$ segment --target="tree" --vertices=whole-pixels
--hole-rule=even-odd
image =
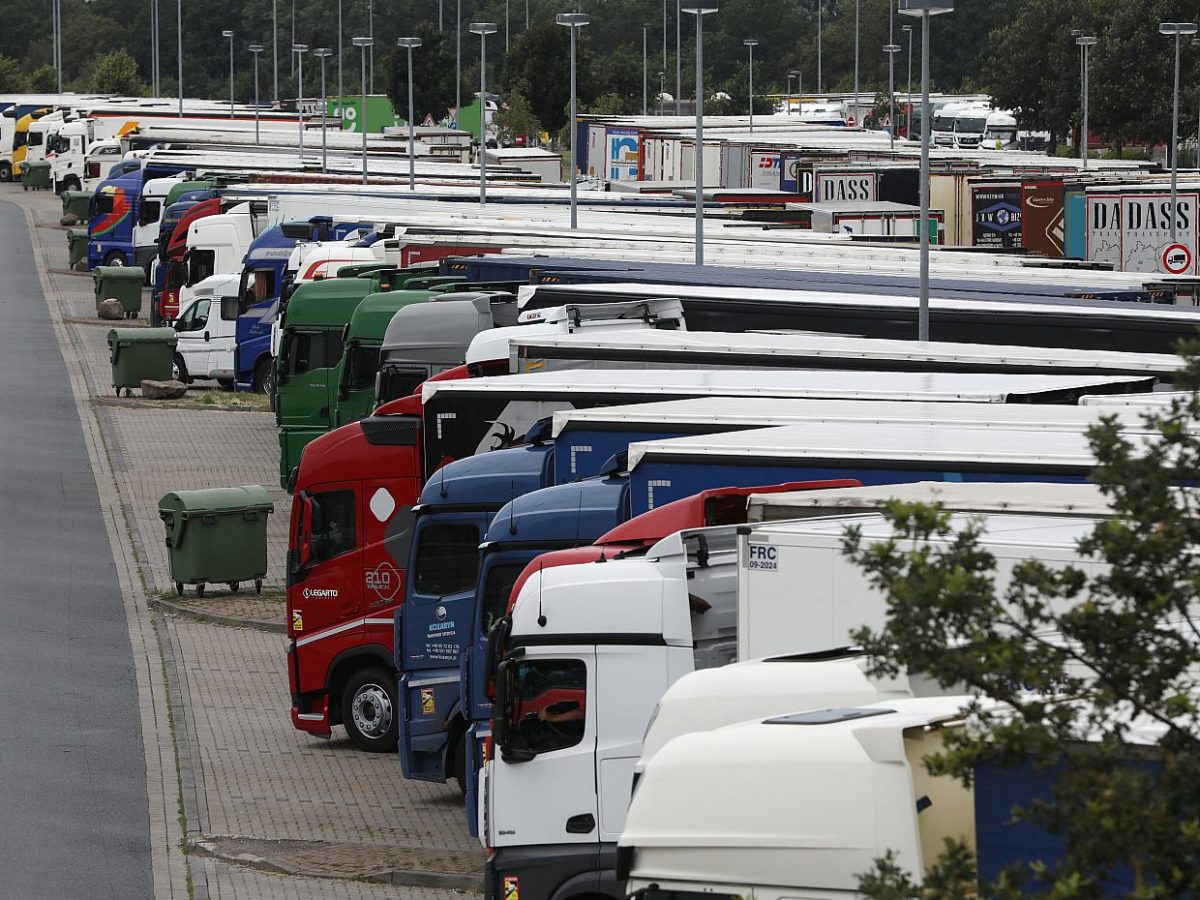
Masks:
[[[26,86],[25,78],[19,63],[8,56],[0,55],[0,92],[7,93],[13,93],[23,90]]]
[[[88,88],[93,92],[120,94],[131,96],[145,95],[148,91],[147,85],[139,79],[136,60],[123,48],[106,54],[98,60],[92,73]]]
[[[58,78],[56,70],[51,65],[41,65],[30,74],[28,86],[31,91],[43,93],[53,93],[57,91]]]
[[[852,529],[844,549],[887,597],[886,625],[877,633],[865,628],[853,637],[872,655],[874,672],[927,675],[943,687],[979,695],[971,710],[980,728],[955,730],[929,770],[970,782],[976,763],[1029,764],[1054,773],[1052,800],[1013,809],[1014,819],[1036,824],[1063,838],[1065,850],[1060,860],[1031,860],[981,890],[983,896],[1020,897],[1036,889],[1061,898],[1111,896],[1113,873],[1126,872],[1133,885],[1127,897],[1193,896],[1200,891],[1200,611],[1196,601],[1200,575],[1200,499],[1175,487],[1200,481],[1200,344],[1187,345],[1177,385],[1188,393],[1161,413],[1144,417],[1148,435],[1127,436],[1112,418],[1090,429],[1089,438],[1098,463],[1093,475],[1115,512],[1078,545],[1086,564],[1056,568],[1031,559],[1015,567],[1009,588],[996,590],[996,559],[980,544],[981,522],[955,531],[948,513],[935,507],[897,503],[888,510],[895,536],[870,546]],[[875,898],[933,897],[884,859],[863,883]],[[1133,727],[1150,723],[1162,734],[1152,750],[1130,744]],[[962,872],[961,847],[943,856],[943,870]]]
[[[439,121],[455,98],[454,82],[455,62],[452,32],[439,32],[432,25],[420,24],[413,33],[422,40],[422,46],[413,51],[414,115],[419,123],[427,114]],[[408,85],[407,50],[393,54],[389,94],[396,109],[406,117],[408,106]],[[470,102],[472,94],[464,92],[464,102]]]
[[[533,114],[523,92],[517,88],[508,92],[505,102],[497,117],[497,124],[500,130],[501,142],[511,144],[517,135],[523,135],[536,140],[543,130],[541,123]]]
[[[567,122],[564,112],[570,98],[570,38],[567,28],[558,25],[550,18],[533,24],[511,47],[505,66],[505,89],[519,88],[525,91],[531,111],[551,134],[559,132]],[[590,56],[577,41],[577,76],[581,98],[590,98],[591,94],[587,88]]]

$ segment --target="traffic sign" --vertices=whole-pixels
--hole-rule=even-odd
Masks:
[[[856,118],[852,115],[847,116],[847,127],[856,127]]]
[[[1174,243],[1167,246],[1162,253],[1161,259],[1164,270],[1169,274],[1180,275],[1187,273],[1193,266],[1193,253],[1187,245],[1179,243]]]
[[[885,115],[882,121],[882,127],[885,129],[890,129],[892,124],[890,115]]]

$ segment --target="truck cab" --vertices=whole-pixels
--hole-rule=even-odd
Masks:
[[[955,116],[953,125],[954,139],[954,146],[959,149],[980,149],[987,129],[987,120],[991,109],[984,107],[973,107],[961,111]]]
[[[185,266],[185,280],[179,291],[179,301],[181,305],[190,300],[196,285],[213,274],[237,274],[241,272],[243,260],[249,246],[263,226],[266,213],[265,206],[249,202],[244,202],[218,214],[192,219],[188,228],[183,262]]]
[[[62,125],[56,134],[51,137],[47,147],[47,159],[51,160],[54,190],[59,193],[70,190],[82,190],[84,186],[86,150],[91,140],[91,121],[87,119],[75,119]]]
[[[175,379],[189,384],[196,379],[215,379],[224,387],[232,386],[234,342],[238,308],[237,297],[238,277],[234,275],[216,275],[198,284],[193,299],[174,321],[177,341],[173,375]]]
[[[176,205],[178,218],[164,243],[163,231],[160,230],[160,270],[162,283],[158,290],[157,307],[155,311],[160,322],[170,322],[178,314],[180,292],[187,278],[185,258],[187,247],[187,237],[194,221],[220,213],[222,201],[216,196],[203,197],[205,192],[201,192],[201,197],[192,203],[182,200]]]
[[[84,173],[81,189],[94,191],[104,181],[109,178],[112,168],[122,161],[122,150],[119,142],[110,140],[94,140],[87,146],[84,159]]]
[[[54,139],[64,122],[64,114],[60,109],[43,116],[30,124],[27,131],[26,152],[26,162],[33,162],[46,160]]]

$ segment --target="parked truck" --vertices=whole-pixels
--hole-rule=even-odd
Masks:
[[[554,567],[534,564],[492,636],[491,659],[496,660],[493,748],[485,776],[488,897],[497,897],[514,879],[534,896],[558,900],[586,896],[625,897],[616,856],[643,738],[661,696],[684,674],[742,659],[819,652],[846,645],[853,628],[882,625],[886,610],[883,596],[841,555],[841,537],[847,524],[862,525],[869,540],[890,535],[890,529],[879,515],[817,519],[758,527],[746,525],[684,530],[657,543],[640,556]],[[1079,564],[1075,541],[1095,523],[1088,517],[992,515],[982,540],[997,556],[1001,583],[1025,557]],[[523,706],[545,690],[569,704],[546,716]],[[776,531],[791,536],[795,552],[772,554]],[[763,579],[776,575],[770,591],[760,582],[743,589],[747,578]],[[811,540],[811,553],[802,559],[799,554],[804,534]],[[796,592],[796,566],[802,564],[804,591]],[[1050,494],[1074,488],[1046,484]]]

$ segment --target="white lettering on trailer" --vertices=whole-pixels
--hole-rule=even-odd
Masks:
[[[657,487],[670,487],[673,483],[669,480],[650,480],[647,486],[647,511],[655,509],[654,490]]]
[[[443,426],[443,420],[452,420],[456,418],[458,414],[451,412],[445,413],[436,413],[436,428],[437,436],[440,440],[444,437]]]
[[[572,475],[578,474],[577,459],[577,453],[589,453],[593,451],[592,445],[572,445],[570,448],[570,471]]]
[[[340,595],[337,589],[311,588],[304,588],[302,594],[305,599],[335,599]]]

